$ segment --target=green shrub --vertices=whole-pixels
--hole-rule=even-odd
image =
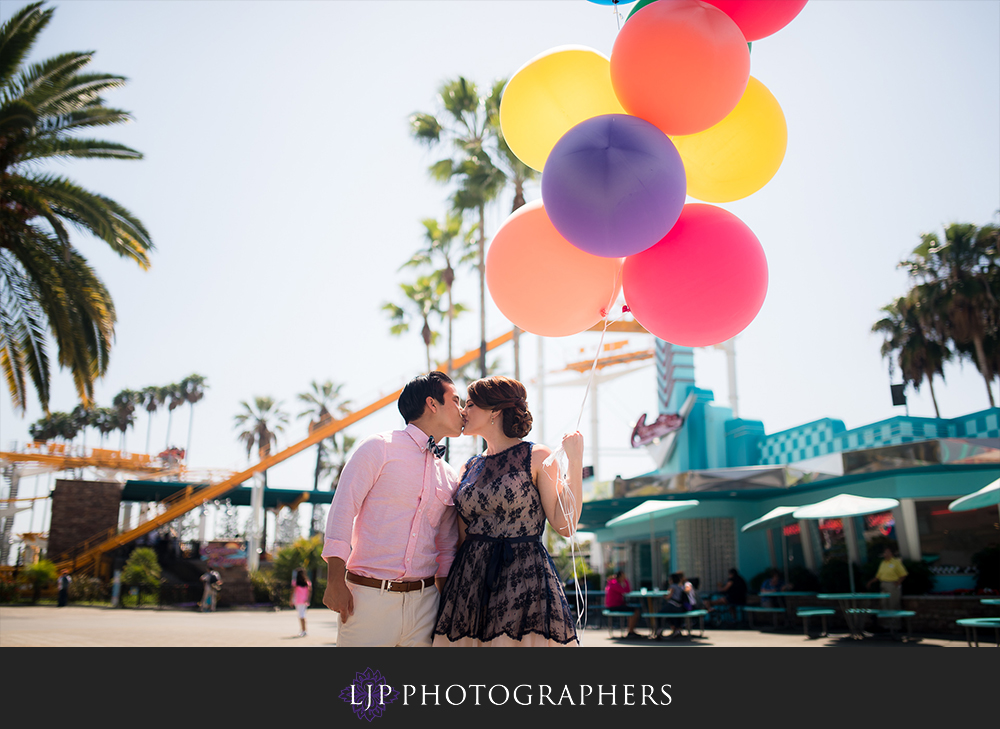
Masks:
[[[85,602],[89,603],[102,602],[108,602],[110,598],[110,587],[98,578],[90,576],[80,576],[73,578],[69,588],[69,595],[71,600],[75,602]]]
[[[21,569],[19,577],[20,581],[32,587],[32,604],[37,603],[40,596],[41,591],[56,581],[58,574],[57,569],[54,563],[46,559],[42,559]]]
[[[977,590],[991,589],[995,591],[1000,591],[1000,545],[993,544],[974,554],[971,558],[972,563],[977,567],[979,572],[976,585]]]
[[[155,551],[148,547],[138,547],[132,551],[122,570],[121,581],[123,585],[138,589],[136,600],[137,606],[141,605],[142,593],[145,592],[155,594],[159,599],[159,590],[162,580],[162,570],[158,562]],[[127,603],[123,598],[122,605]]]
[[[819,578],[820,592],[829,593],[845,593],[850,592],[851,584],[846,559],[829,559],[820,567]],[[862,568],[858,564],[853,564],[854,580],[854,586],[857,591],[864,591],[866,582]]]
[[[270,603],[274,605],[280,605],[280,594],[276,583],[271,574],[271,573],[261,570],[251,570],[249,575],[253,592],[253,601],[256,603]]]
[[[903,564],[908,574],[902,584],[902,594],[907,595],[922,595],[931,591],[934,586],[934,578],[930,569],[930,565],[922,561],[913,561],[904,559]]]
[[[820,582],[817,575],[804,567],[796,565],[791,568],[789,572],[789,580],[795,591],[820,592]]]

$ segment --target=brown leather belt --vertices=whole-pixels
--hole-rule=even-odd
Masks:
[[[429,587],[435,584],[435,578],[431,577],[416,581],[408,582],[401,581],[379,580],[358,575],[348,571],[346,574],[346,580],[352,583],[364,586],[382,589],[393,592],[406,592]]]

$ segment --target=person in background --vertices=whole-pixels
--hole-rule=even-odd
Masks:
[[[632,614],[628,620],[628,630],[626,638],[637,638],[641,636],[634,629],[640,617],[641,609],[627,603],[626,596],[631,590],[630,584],[623,570],[618,570],[607,582],[605,588],[605,609],[620,611],[632,610]]]
[[[686,595],[685,590],[685,581],[683,572],[677,572],[670,575],[667,589],[668,593],[665,602],[664,611],[668,613],[682,613],[688,611],[685,602]],[[673,638],[678,637],[681,633],[681,625],[679,620],[670,620],[672,631],[668,637]]]
[[[886,547],[876,575],[866,584],[869,589],[876,581],[880,582],[881,591],[889,594],[888,603],[888,609],[895,610],[901,610],[901,586],[908,573],[903,564],[890,547]]]
[[[736,568],[730,568],[727,582],[724,584],[720,584],[722,596],[710,601],[710,606],[723,605],[728,605],[732,618],[735,622],[737,618],[737,609],[746,605],[746,601],[748,589],[747,584],[743,577],[739,574]]]
[[[57,581],[58,589],[58,607],[62,607],[68,605],[69,593],[69,587],[72,581],[72,579],[68,571],[68,570],[63,569]]]
[[[297,569],[295,572],[292,587],[292,593],[290,601],[291,605],[296,608],[300,624],[300,631],[297,637],[306,637],[307,633],[306,615],[306,611],[310,602],[311,596],[312,583],[308,579],[304,569]]]
[[[776,569],[772,568],[767,579],[762,584],[759,591],[761,599],[761,605],[764,607],[780,607],[779,603],[780,601],[766,597],[764,595],[777,593],[791,589],[791,585],[785,583],[780,571]]]

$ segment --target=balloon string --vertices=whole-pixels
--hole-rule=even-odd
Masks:
[[[561,444],[543,463],[544,468],[556,462],[558,471],[556,494],[560,511],[568,528],[574,588],[574,596],[577,609],[577,618],[576,623],[581,633],[586,629],[587,619],[586,580],[582,588],[577,572],[576,531],[576,506],[574,494],[567,487],[568,463],[564,449]],[[575,430],[579,430],[587,398],[593,383],[598,362],[600,358],[606,333],[611,323],[619,318],[611,319],[610,312],[618,293],[625,259],[622,258],[612,289],[612,298],[602,312],[604,323],[599,344],[591,369]],[[627,306],[622,308],[622,313],[628,310]],[[568,502],[564,502],[564,494]]]
[[[575,429],[578,430],[583,416],[585,405],[593,383],[598,362],[600,358],[606,333],[608,328],[613,321],[610,317],[610,312],[614,302],[614,298],[608,304],[608,306],[601,312],[604,316],[604,324],[596,354],[590,370],[587,386],[583,398]],[[615,275],[615,280],[612,292],[612,298],[617,296],[621,279],[625,259],[623,258],[619,267]]]

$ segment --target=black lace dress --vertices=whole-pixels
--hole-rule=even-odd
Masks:
[[[456,555],[441,597],[434,644],[478,645],[494,641],[493,645],[517,645],[576,644],[578,640],[572,615],[556,569],[541,539],[546,520],[539,493],[531,478],[531,443],[525,441],[494,455],[477,455],[467,462],[461,484],[454,497],[456,508],[466,527],[466,538]]]

